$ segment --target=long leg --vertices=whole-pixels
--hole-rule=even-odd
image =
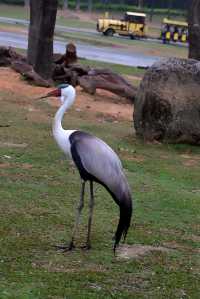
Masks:
[[[87,236],[86,247],[88,249],[92,248],[91,247],[91,239],[90,241],[91,228],[93,215],[94,203],[94,196],[93,187],[93,183],[94,182],[90,181],[90,194],[89,211],[88,228]]]
[[[80,222],[80,220],[81,212],[84,206],[84,199],[85,185],[85,181],[82,181],[82,185],[80,197],[80,201],[78,207],[77,206],[77,211],[75,223],[73,230],[71,241],[69,245],[69,249],[71,249],[75,247],[74,244],[74,240],[78,226]]]
[[[75,236],[80,220],[80,218],[81,212],[84,206],[84,199],[85,183],[87,183],[83,180],[82,179],[82,184],[80,196],[80,200],[77,208],[77,212],[74,226],[71,240],[69,244],[69,246],[57,246],[58,249],[62,249],[64,251],[73,250],[71,249],[75,248],[74,244],[74,240]]]

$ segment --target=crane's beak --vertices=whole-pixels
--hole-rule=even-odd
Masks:
[[[38,100],[50,97],[57,97],[61,96],[61,89],[56,89],[54,90],[53,90],[47,94],[38,98],[34,99],[37,100]]]

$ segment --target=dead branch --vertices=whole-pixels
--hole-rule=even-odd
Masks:
[[[11,63],[11,67],[17,72],[18,72],[26,79],[32,81],[35,85],[43,87],[49,87],[53,85],[53,82],[52,82],[48,80],[48,81],[44,79],[38,74],[34,71],[33,67],[25,62],[18,60],[20,61],[14,61]]]
[[[53,81],[61,83],[65,82],[70,84],[74,86],[80,85],[85,91],[91,94],[95,93],[97,89],[102,89],[107,90],[122,97],[124,97],[134,102],[136,91],[136,87],[132,86],[128,81],[119,74],[115,73],[108,69],[99,68],[95,69],[88,66],[77,64],[77,57],[76,48],[74,44],[71,43],[66,46],[66,53],[63,55],[58,54],[54,54],[53,60],[53,64],[52,81],[46,80],[37,74],[32,66],[28,64],[26,58],[22,55],[15,52],[12,48],[0,47],[0,66],[11,66],[14,70],[18,72],[26,79],[39,86],[48,87],[53,85]]]
[[[124,97],[132,101],[134,101],[137,89],[130,84],[122,77],[116,74],[110,72],[106,74],[106,73],[101,74],[100,70],[98,70],[98,75],[89,75],[83,76],[79,78],[79,85],[87,92],[93,95],[96,91],[96,89],[102,89],[107,90],[122,97]],[[93,73],[96,73],[96,69],[95,72]]]

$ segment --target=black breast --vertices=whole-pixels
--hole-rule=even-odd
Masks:
[[[75,164],[79,171],[81,178],[86,181],[88,180],[93,181],[98,181],[95,177],[88,172],[84,167],[81,160],[81,151],[78,152],[77,148],[77,144],[83,140],[84,139],[90,139],[94,138],[93,135],[90,134],[82,131],[76,131],[72,133],[69,138],[71,145],[71,152],[73,160]]]

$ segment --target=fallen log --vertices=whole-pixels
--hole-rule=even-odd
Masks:
[[[129,83],[122,78],[120,81],[120,77],[116,74],[110,72],[110,73],[105,74],[105,73],[101,74],[98,69],[99,75],[86,75],[79,78],[79,85],[87,92],[91,94],[95,94],[97,88],[98,89],[102,89],[107,90],[122,97],[124,97],[132,101],[134,101],[135,96],[137,89],[129,84]]]
[[[0,47],[0,66],[11,66],[14,70],[18,72],[26,79],[39,86],[48,87],[52,86],[54,82],[64,83],[65,82],[74,86],[80,85],[85,91],[91,94],[95,94],[97,89],[102,89],[107,90],[121,97],[125,97],[133,102],[136,94],[137,88],[133,86],[124,78],[120,74],[115,73],[108,69],[99,68],[95,69],[77,63],[77,57],[76,48],[74,44],[71,43],[66,46],[66,52],[64,55],[58,54],[54,54],[53,60],[53,64],[52,81],[47,80],[43,79],[40,75],[35,72],[33,67],[27,63],[26,57],[22,55],[17,53],[11,48],[4,47]]]
[[[26,60],[25,56],[21,55],[14,51],[11,47],[7,47],[1,46],[0,49],[0,66],[10,66],[12,62],[13,61],[18,60],[22,61],[26,61]]]
[[[97,69],[92,69],[88,67],[83,66],[79,64],[72,64],[65,67],[62,65],[58,65],[54,68],[53,77],[55,81],[71,83],[74,86],[80,85],[85,91],[91,94],[95,94],[97,89],[102,89],[107,90],[121,97],[125,97],[133,102],[137,91],[137,88],[132,85],[124,78],[120,75],[111,71],[112,70],[99,68]]]
[[[41,76],[34,71],[33,67],[25,62],[19,60],[11,62],[11,66],[15,71],[20,73],[24,78],[30,81],[31,81],[38,86],[44,87],[48,87],[53,86],[53,81],[43,79]]]

